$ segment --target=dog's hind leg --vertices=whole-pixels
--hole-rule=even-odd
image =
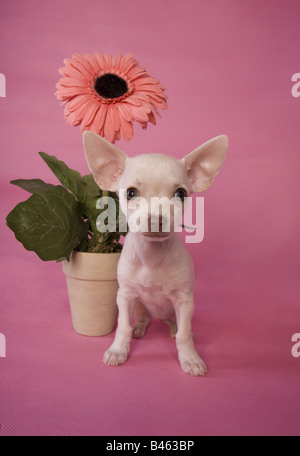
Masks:
[[[145,333],[151,317],[150,314],[146,308],[142,303],[138,302],[136,302],[134,309],[134,314],[135,322],[132,335],[135,338],[141,338],[143,337]]]

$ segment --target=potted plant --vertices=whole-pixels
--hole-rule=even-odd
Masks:
[[[61,185],[55,185],[47,183],[39,179],[21,179],[10,182],[33,194],[27,200],[18,204],[7,216],[7,225],[27,250],[33,251],[44,261],[54,260],[63,264],[63,270],[66,276],[70,302],[73,326],[76,332],[87,335],[102,335],[107,334],[113,330],[117,312],[116,302],[117,284],[116,269],[122,246],[119,241],[121,234],[125,235],[127,231],[120,232],[119,227],[123,216],[119,212],[119,206],[118,197],[115,193],[102,191],[95,182],[91,174],[83,176],[78,172],[70,168],[62,161],[53,156],[40,152],[42,158],[60,181]],[[97,202],[108,196],[115,200],[116,216],[116,231],[100,232],[97,227],[97,218],[106,209],[106,205],[97,206]]]
[[[100,190],[91,174],[82,176],[52,155],[40,152],[40,155],[58,179],[61,185],[48,184],[39,179],[18,179],[10,182],[33,194],[27,200],[18,204],[7,216],[7,224],[26,249],[34,251],[44,261],[53,260],[62,262],[67,282],[73,326],[77,333],[94,336],[107,334],[113,330],[117,313],[116,299],[117,287],[117,265],[122,247],[120,236],[126,233],[127,224],[120,211],[117,193]],[[58,69],[62,77],[56,85],[56,97],[62,103],[66,103],[64,116],[68,124],[76,126],[81,124],[81,131],[93,131],[113,143],[123,137],[127,142],[133,138],[133,121],[146,129],[148,122],[155,124],[158,110],[167,108],[167,98],[159,81],[149,75],[130,54],[123,56],[119,54],[115,58],[108,54],[96,53],[92,54],[75,54],[64,60],[65,67]],[[98,230],[97,219],[106,210],[105,197],[113,198],[115,202],[114,209],[115,229]],[[96,204],[100,197],[103,204]]]

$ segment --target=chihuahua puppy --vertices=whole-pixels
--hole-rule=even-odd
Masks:
[[[149,323],[151,316],[167,322],[171,328],[171,335],[176,338],[179,361],[184,372],[194,376],[203,376],[206,372],[206,366],[196,351],[194,345],[192,328],[194,277],[193,263],[180,238],[175,232],[185,200],[191,193],[205,191],[219,172],[225,157],[228,138],[224,135],[211,139],[180,160],[163,154],[145,154],[130,158],[105,139],[91,132],[84,132],[84,147],[88,165],[98,185],[104,190],[118,192],[122,211],[127,217],[129,227],[118,266],[118,276],[119,288],[117,296],[117,303],[119,311],[118,325],[114,341],[104,355],[103,362],[108,365],[121,365],[127,360],[131,338],[139,338],[143,336]],[[162,198],[173,203],[168,211],[152,211],[151,202],[152,198]],[[139,206],[139,220],[133,217]]]

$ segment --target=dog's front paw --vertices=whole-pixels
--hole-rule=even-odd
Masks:
[[[107,365],[114,365],[114,366],[122,364],[126,362],[128,354],[128,350],[124,349],[120,350],[113,349],[111,346],[104,354],[103,358],[103,362]]]
[[[196,352],[188,356],[186,356],[180,357],[180,363],[182,368],[184,372],[193,376],[203,376],[206,374],[207,370],[205,363],[203,361]]]

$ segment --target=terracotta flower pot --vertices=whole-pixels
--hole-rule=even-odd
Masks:
[[[115,326],[117,313],[116,297],[118,288],[117,275],[117,264],[121,253],[110,253],[106,254],[79,252],[73,251],[69,262],[64,261],[62,267],[66,278],[71,311],[72,322],[74,330],[80,334],[90,336],[100,336],[108,334],[112,332]]]

